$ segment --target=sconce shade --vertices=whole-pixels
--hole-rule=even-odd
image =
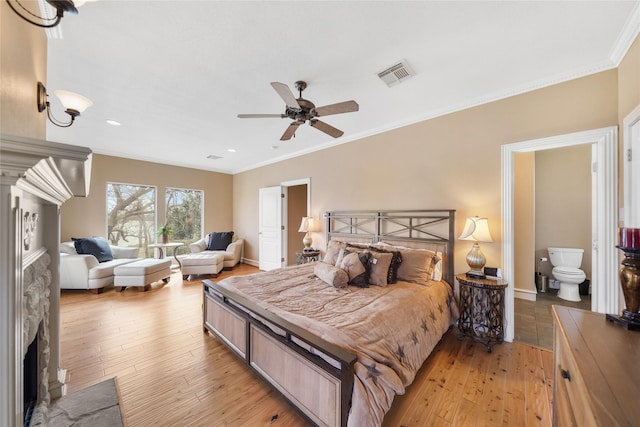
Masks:
[[[83,112],[89,107],[93,105],[92,101],[85,97],[76,93],[64,90],[57,90],[53,93],[59,98],[67,113],[73,115],[79,115]],[[77,114],[72,114],[73,111]]]
[[[63,105],[66,113],[70,116],[71,120],[66,123],[61,122],[54,117],[51,113],[50,104],[48,100],[48,95],[46,91],[46,87],[39,81],[37,84],[37,108],[40,113],[46,110],[48,119],[55,125],[61,127],[68,127],[73,124],[76,117],[86,110],[89,106],[93,105],[92,101],[81,95],[71,92],[63,90],[58,90],[54,92],[58,97]]]
[[[493,242],[492,238],[489,231],[488,222],[487,218],[472,217],[468,217],[466,220],[465,226],[459,238],[461,240],[465,240],[481,242]]]

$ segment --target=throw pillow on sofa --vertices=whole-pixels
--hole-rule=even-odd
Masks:
[[[228,232],[213,232],[209,234],[209,241],[207,249],[213,251],[220,250],[224,251],[231,244],[234,233],[232,230]]]
[[[113,255],[107,239],[96,237],[98,238],[72,238],[77,254],[86,254],[93,255],[100,263],[113,260]]]

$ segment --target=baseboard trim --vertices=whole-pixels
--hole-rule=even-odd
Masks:
[[[242,263],[248,264],[255,267],[259,267],[259,265],[258,261],[250,259],[244,258],[244,256],[241,260]]]
[[[538,292],[529,290],[514,288],[514,297],[520,299],[531,301],[535,302],[537,299],[537,293]]]

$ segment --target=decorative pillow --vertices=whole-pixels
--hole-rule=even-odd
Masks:
[[[335,287],[336,288],[346,288],[348,285],[349,277],[346,271],[335,266],[321,261],[315,264],[314,268],[314,272],[316,276],[326,283]]]
[[[388,274],[393,258],[393,254],[380,252],[369,251],[370,257],[370,269],[369,284],[374,285],[381,286],[383,287],[388,285]]]
[[[62,242],[59,247],[61,253],[72,255],[77,255],[77,251],[75,249],[75,245],[73,241],[69,242]]]
[[[402,256],[400,251],[391,249],[392,246],[386,245],[384,246],[389,246],[389,249],[383,249],[378,246],[371,246],[368,248],[372,251],[382,253],[389,253],[393,255],[390,267],[388,271],[387,282],[390,284],[396,283],[397,281],[398,268],[402,262]]]
[[[103,238],[98,237],[94,238],[72,238],[77,254],[84,254],[93,255],[100,263],[113,260],[113,255],[111,249],[107,240]]]
[[[369,264],[370,253],[368,252],[357,253],[345,251],[339,267],[347,272],[349,279],[349,284],[361,287],[368,287],[369,282],[370,262]]]
[[[441,252],[436,252],[436,254],[440,260],[436,263],[433,271],[432,280],[435,281],[441,281],[442,279],[443,260],[442,259],[443,253]]]
[[[415,249],[399,249],[402,256],[402,262],[398,270],[398,279],[423,285],[427,285],[432,278],[434,267],[440,259],[435,252],[429,250]]]
[[[339,253],[341,248],[342,249],[346,246],[343,242],[335,240],[330,240],[327,246],[327,250],[324,259],[323,257],[323,262],[328,263],[326,264],[336,265]]]
[[[209,240],[207,250],[216,251],[220,250],[224,251],[231,244],[234,233],[232,230],[228,232],[211,232],[209,235]]]

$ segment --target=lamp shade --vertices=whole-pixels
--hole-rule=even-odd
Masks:
[[[316,232],[321,231],[321,224],[320,220],[312,217],[308,217],[307,230],[309,232]]]
[[[301,223],[300,227],[298,231],[301,232],[315,232],[320,231],[320,222],[318,219],[311,217],[303,217]]]
[[[85,97],[76,93],[64,90],[57,90],[53,92],[60,100],[66,111],[70,110],[75,111],[79,114],[85,111],[89,107],[94,104],[92,101]]]
[[[488,218],[472,217],[468,217],[465,222],[465,226],[459,238],[461,240],[467,240],[481,242],[493,242],[492,238],[489,231],[488,222]]]

